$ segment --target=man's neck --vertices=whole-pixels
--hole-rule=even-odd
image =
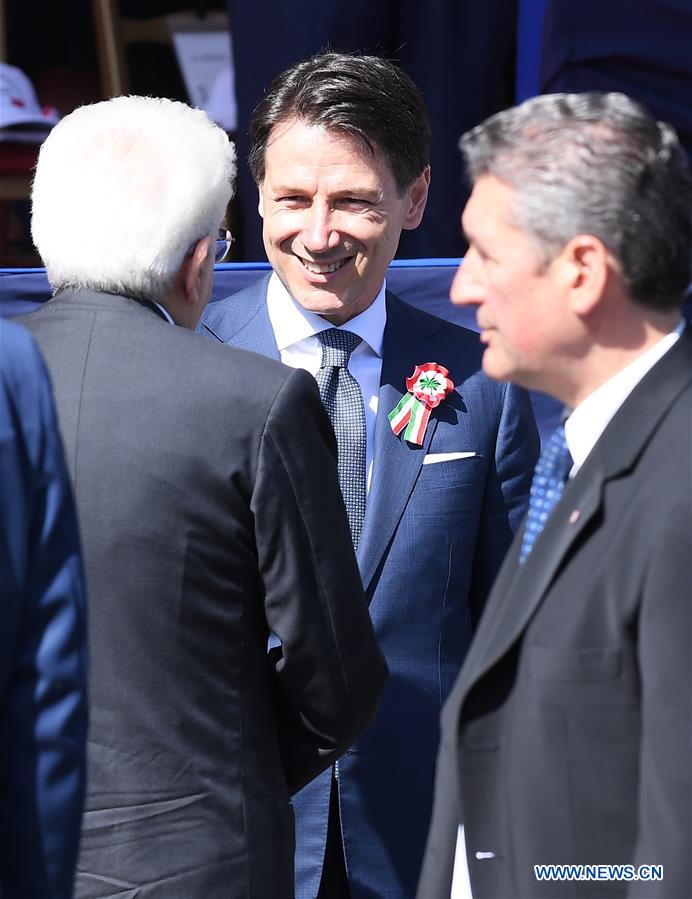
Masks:
[[[567,407],[574,409],[590,395],[654,347],[665,337],[677,328],[681,320],[680,313],[676,311],[671,313],[643,315],[635,319],[631,318],[621,323],[619,327],[610,322],[607,332],[599,334],[588,352],[574,367],[574,378],[570,396],[560,397]]]

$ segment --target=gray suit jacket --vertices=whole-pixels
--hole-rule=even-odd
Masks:
[[[692,490],[692,339],[686,333],[630,394],[563,495],[524,566],[517,565],[521,534],[517,536],[494,586],[478,632],[458,680],[443,710],[433,818],[418,893],[419,899],[448,899],[458,823],[464,821],[473,896],[483,897],[692,896]],[[533,866],[537,864],[662,865],[663,880],[538,881]]]
[[[65,291],[24,321],[39,342],[51,371],[82,526],[89,597],[92,666],[88,793],[77,888],[79,898],[111,895],[169,899],[291,896],[293,880],[293,822],[288,796],[331,763],[371,718],[386,670],[373,636],[338,487],[333,436],[312,378],[251,353],[228,350],[165,322],[155,310],[121,296]],[[281,636],[283,657],[266,656],[269,629]]]

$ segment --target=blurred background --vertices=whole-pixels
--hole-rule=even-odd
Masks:
[[[465,249],[459,228],[459,216],[467,195],[457,145],[459,136],[492,113],[538,92],[621,89],[646,103],[653,113],[675,125],[692,158],[692,0],[348,0],[210,0],[200,3],[171,0],[75,0],[59,4],[45,0],[0,0],[0,62],[21,70],[30,80],[44,123],[28,136],[14,120],[25,101],[12,87],[11,71],[3,67],[0,79],[0,267],[38,265],[28,232],[30,179],[38,147],[55,116],[68,114],[76,106],[124,93],[166,96],[203,106],[237,141],[240,162],[238,191],[228,215],[236,239],[230,261],[264,261],[256,189],[246,169],[247,129],[252,110],[273,77],[289,64],[325,49],[369,52],[389,57],[409,72],[423,93],[432,125],[432,181],[428,208],[421,228],[403,234],[399,258],[461,257]]]

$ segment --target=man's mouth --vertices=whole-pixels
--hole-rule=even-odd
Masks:
[[[302,265],[309,271],[314,274],[330,274],[340,269],[353,258],[351,256],[328,263],[318,263],[304,259],[303,257],[297,256]]]

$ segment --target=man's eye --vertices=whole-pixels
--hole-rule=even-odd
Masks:
[[[372,201],[363,198],[353,197],[345,197],[338,200],[338,205],[348,208],[368,208],[373,205]]]

